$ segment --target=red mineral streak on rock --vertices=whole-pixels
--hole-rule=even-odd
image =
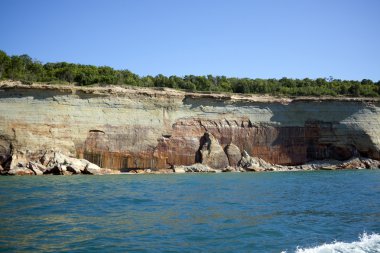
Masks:
[[[115,169],[166,169],[176,165],[189,165],[199,162],[217,167],[228,165],[235,166],[238,158],[231,159],[232,154],[228,152],[227,145],[235,146],[234,156],[239,157],[238,153],[245,150],[250,155],[274,164],[289,165],[296,165],[315,160],[328,159],[344,160],[357,155],[380,160],[379,126],[380,122],[380,100],[372,98],[278,98],[269,96],[189,93],[167,89],[150,89],[111,87],[77,87],[71,86],[33,85],[27,86],[3,80],[0,84],[0,163],[2,167],[9,167],[9,158],[14,154],[21,154],[26,161],[33,161],[49,150],[59,151],[63,154],[85,158],[103,167]],[[209,145],[203,140],[206,133],[213,137]]]
[[[218,121],[195,118],[178,120],[172,127],[171,135],[163,136],[157,140],[157,145],[148,150],[142,150],[138,152],[133,152],[126,149],[115,149],[114,141],[115,137],[99,131],[90,132],[84,146],[83,154],[84,158],[101,166],[114,169],[131,168],[143,169],[148,168],[165,169],[175,165],[190,165],[198,162],[202,162],[214,168],[223,168],[229,165],[236,166],[236,161],[229,164],[227,156],[223,151],[229,144],[233,145],[240,151],[245,150],[252,156],[259,157],[273,164],[288,165],[296,165],[305,163],[312,160],[329,159],[345,160],[353,156],[357,151],[351,143],[334,143],[336,136],[332,124],[321,122],[307,122],[304,127],[284,127],[272,125],[255,125],[246,119],[222,120]],[[128,135],[117,134],[118,142],[128,142]],[[217,143],[213,147],[203,139],[210,134],[212,140]],[[109,150],[113,146],[113,152]]]

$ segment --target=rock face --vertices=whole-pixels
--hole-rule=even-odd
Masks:
[[[219,142],[213,135],[207,132],[206,132],[202,138],[200,140],[200,148],[197,155],[200,157],[198,158],[200,162],[213,168],[219,169],[227,167],[229,164],[227,156]]]
[[[64,86],[34,85],[27,86],[10,82],[0,82],[0,165],[3,169],[13,167],[12,160],[27,163],[41,157],[41,165],[48,166],[48,159],[42,155],[48,150],[55,150],[62,154],[87,160],[103,168],[141,170],[148,169],[163,170],[178,166],[187,166],[197,163],[201,163],[217,169],[229,166],[236,167],[240,151],[244,150],[252,157],[259,158],[272,164],[295,166],[317,160],[332,159],[342,161],[358,156],[380,160],[380,103],[378,99],[350,98],[328,99],[318,98],[284,99],[269,97],[233,95],[187,93],[168,89],[116,88],[107,87],[87,88]],[[62,173],[76,173],[86,170],[76,164],[57,169]],[[37,171],[33,165],[28,165],[32,171]],[[88,167],[89,172],[94,168]]]
[[[199,172],[214,173],[218,171],[206,165],[197,163],[198,164],[195,164],[187,166],[174,166],[174,172],[177,173],[186,173]]]
[[[240,149],[235,145],[233,144],[228,144],[225,148],[225,152],[228,158],[229,164],[230,166],[235,167],[237,166],[240,161],[242,157]]]
[[[243,151],[242,157],[240,161],[239,162],[239,166],[245,170],[246,171],[258,171],[273,170],[273,165],[260,158],[256,157],[252,157],[245,151]]]

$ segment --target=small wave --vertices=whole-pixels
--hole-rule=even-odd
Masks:
[[[335,242],[327,244],[324,244],[316,247],[310,248],[297,248],[296,253],[369,253],[380,252],[380,234],[375,233],[368,235],[364,232],[363,235],[359,236],[359,241],[355,241],[350,243],[333,241]]]

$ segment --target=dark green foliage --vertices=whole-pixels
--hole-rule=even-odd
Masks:
[[[187,75],[183,77],[173,76],[167,77],[163,75],[141,77],[127,70],[114,70],[113,68],[105,66],[98,67],[90,65],[73,64],[64,62],[56,63],[48,63],[44,64],[31,58],[27,55],[13,56],[9,56],[4,52],[0,50],[0,79],[9,79],[21,81],[26,84],[30,84],[34,82],[61,83],[70,83],[78,85],[101,85],[105,84],[126,85],[148,87],[166,87],[194,91],[219,92],[249,93],[260,94],[295,96],[325,96],[323,95],[335,96],[339,95],[346,96],[357,96],[376,97],[380,96],[380,81],[374,82],[368,79],[364,79],[360,81],[333,79],[333,77],[312,79],[307,78],[303,79],[290,79],[285,77],[280,79],[261,79],[239,78],[228,78],[224,76],[211,76],[213,75],[201,76]]]

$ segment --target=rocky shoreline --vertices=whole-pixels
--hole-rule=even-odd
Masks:
[[[100,168],[99,166],[84,159],[79,159],[67,156],[59,152],[48,151],[33,161],[25,161],[22,155],[13,155],[8,157],[0,156],[0,175],[35,175],[39,176],[44,175],[96,175],[119,174],[159,174],[182,173],[210,173],[233,172],[253,172],[276,171],[301,171],[324,170],[362,169],[380,169],[380,161],[362,157],[354,157],[346,161],[328,160],[313,161],[302,165],[290,166],[278,165],[269,163],[258,157],[252,157],[244,150],[241,156],[241,159],[237,162],[237,166],[228,166],[222,169],[214,169],[206,164],[198,163],[186,166],[173,166],[170,168],[162,170],[153,169],[132,169],[123,171],[104,168]]]
[[[92,175],[109,174],[113,172],[111,170],[102,168],[84,159],[79,159],[67,156],[59,152],[50,151],[45,153],[40,157],[32,161],[27,161],[22,154],[14,155],[7,157],[0,157],[0,175],[63,175],[86,174]]]
[[[0,85],[0,173],[9,175],[28,174],[38,175],[55,174],[63,175],[80,174],[159,173],[282,171],[358,168],[377,168],[380,160],[380,100],[376,98],[292,98],[231,94],[197,93],[164,89],[154,89],[134,87],[83,87],[41,84],[25,85],[4,80]]]

